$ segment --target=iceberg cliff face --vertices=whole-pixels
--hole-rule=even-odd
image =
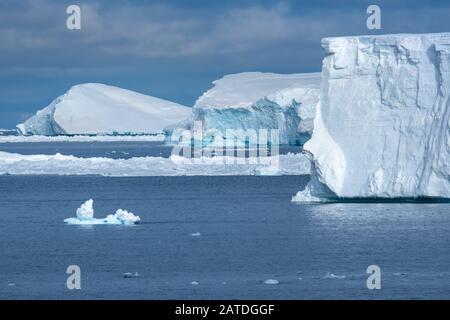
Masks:
[[[322,89],[314,123],[314,131],[311,139],[303,147],[311,153],[314,164],[314,179],[308,187],[294,197],[293,201],[315,200],[314,195],[329,197],[437,197],[450,198],[450,33],[440,34],[368,36],[331,38],[323,39],[322,44],[326,52],[322,72]],[[323,190],[318,191],[320,184]]]
[[[49,135],[72,134],[111,134],[116,133],[120,134],[137,133],[149,134],[162,133],[165,127],[181,121],[191,115],[191,108],[167,101],[128,90],[101,84],[89,83],[74,86],[65,94],[54,100],[51,104],[23,123],[16,126],[23,135]]]
[[[314,113],[320,90],[320,73],[283,75],[279,74],[254,72],[248,72],[229,75],[213,82],[214,86],[200,97],[196,102],[193,108],[193,121],[202,121],[203,137],[203,143],[208,144],[223,140],[221,139],[226,136],[226,130],[251,129],[257,130],[262,129],[278,129],[280,134],[279,144],[303,144],[311,135]]]

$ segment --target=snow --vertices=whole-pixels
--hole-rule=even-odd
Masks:
[[[212,157],[206,157],[191,159],[173,155],[169,158],[157,157],[135,157],[127,159],[116,159],[100,157],[82,158],[62,154],[48,155],[24,155],[4,152],[0,152],[0,174],[23,175],[90,175],[113,176],[160,176],[209,175],[213,176],[224,175],[264,175],[267,169],[271,175],[304,175],[310,173],[310,162],[304,154],[290,154],[260,158],[249,158],[245,159],[222,156]]]
[[[410,34],[327,38],[321,41],[326,53],[323,63],[321,96],[317,108],[312,138],[303,147],[310,153],[313,162],[312,182],[294,197],[292,201],[320,201],[329,198],[410,198],[426,197],[450,198],[450,33],[435,34]]]
[[[62,136],[44,136],[40,135],[26,136],[0,136],[0,143],[25,143],[48,142],[128,142],[161,142],[165,140],[165,134],[156,134],[154,135],[122,135],[118,136],[110,135],[100,135],[90,136],[86,135]]]
[[[246,72],[235,74],[227,75],[220,79],[213,82],[214,86],[199,97],[193,108],[193,121],[202,121],[203,131],[203,143],[210,144],[214,141],[221,142],[227,130],[247,129],[278,129],[280,133],[279,144],[302,144],[310,138],[315,105],[318,101],[320,84],[320,73],[302,74],[281,74],[254,72]]]
[[[103,224],[120,225],[131,225],[136,224],[140,222],[140,217],[136,216],[132,213],[122,209],[118,209],[115,214],[111,214],[104,218],[100,219],[94,218],[93,201],[94,200],[90,199],[85,202],[81,207],[77,209],[76,214],[76,218],[68,218],[63,221],[68,224],[85,225],[99,225]]]
[[[161,133],[165,127],[179,122],[191,115],[191,108],[186,107],[172,102],[116,87],[95,83],[87,83],[74,86],[65,94],[57,98],[46,107],[17,127],[22,134],[28,135],[91,134],[100,134]]]

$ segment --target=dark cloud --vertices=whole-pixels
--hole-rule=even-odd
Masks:
[[[82,8],[82,31],[69,31],[65,28],[66,8],[72,1],[29,0],[17,2],[7,0],[0,3],[0,126],[13,126],[22,116],[44,106],[72,85],[82,82],[101,82],[124,87],[189,105],[209,86],[211,81],[227,73],[246,71],[269,71],[286,73],[320,71],[322,55],[320,39],[326,36],[351,35],[373,33],[365,28],[366,15],[365,10],[369,4],[378,3],[382,9],[382,33],[450,31],[449,6],[445,1],[345,1],[320,0],[312,1],[180,1],[105,1],[101,0],[78,1]]]

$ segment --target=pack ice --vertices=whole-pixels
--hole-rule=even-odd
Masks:
[[[321,41],[327,55],[323,61],[321,94],[314,122],[314,131],[312,137],[303,147],[312,155],[314,169],[311,180],[307,188],[294,196],[293,201],[312,201],[336,197],[352,198],[363,197],[393,198],[398,197],[427,197],[450,198],[450,109],[449,105],[450,77],[450,33],[417,35],[411,34],[326,38]]]
[[[280,134],[279,139],[279,144],[303,144],[311,135],[315,109],[320,90],[320,73],[302,74],[281,74],[254,72],[247,72],[227,75],[220,79],[213,82],[213,87],[198,98],[193,108],[193,120],[201,122],[203,131],[202,142],[207,145],[218,142],[222,144],[227,130],[252,129],[256,130],[263,129],[278,129]]]
[[[136,133],[141,134],[151,134],[162,133],[165,127],[180,122],[191,115],[191,108],[168,101],[120,88],[96,83],[88,83],[74,86],[65,94],[57,98],[46,107],[24,122],[16,126],[23,135],[100,134],[111,134],[115,133],[122,134]]]
[[[90,175],[113,176],[190,176],[199,175],[203,176],[246,175],[306,175],[310,174],[311,167],[309,159],[303,154],[299,153],[295,154],[291,153],[264,157],[253,157],[243,158],[222,156],[195,158],[186,158],[173,154],[170,158],[156,157],[135,157],[127,159],[117,159],[97,157],[83,158],[60,154],[50,155],[37,154],[33,155],[25,155],[9,153],[0,151],[0,175]]]

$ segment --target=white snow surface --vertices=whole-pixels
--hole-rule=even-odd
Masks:
[[[117,133],[121,134],[136,133],[162,133],[164,128],[188,118],[191,114],[192,109],[179,104],[117,87],[96,83],[87,83],[74,86],[65,94],[57,98],[46,107],[24,122],[16,126],[23,135],[32,135],[85,134],[106,134]]]
[[[113,176],[187,176],[200,175],[204,176],[241,175],[306,175],[310,173],[310,160],[303,154],[290,154],[261,158],[248,158],[242,163],[238,163],[244,159],[223,156],[188,159],[174,154],[170,158],[156,157],[135,157],[128,159],[116,159],[100,157],[83,158],[60,154],[50,155],[25,155],[9,153],[0,151],[0,174],[21,175],[90,175]]]
[[[328,197],[351,198],[412,198],[425,197],[450,198],[450,33],[435,34],[409,34],[326,38],[321,41],[327,55],[323,61],[321,94],[314,122],[313,137],[303,146],[312,156],[314,162],[311,183],[294,197],[292,201],[320,201]]]
[[[136,216],[132,213],[122,209],[118,209],[115,214],[111,214],[104,218],[94,218],[93,200],[91,199],[85,202],[81,207],[77,209],[76,213],[76,217],[72,218],[65,219],[64,222],[68,224],[89,225],[109,224],[116,225],[131,225],[136,224],[140,222],[140,217]]]
[[[194,121],[202,121],[203,131],[210,133],[203,134],[203,143],[210,144],[225,136],[226,130],[247,129],[278,129],[280,133],[279,144],[303,144],[311,135],[315,106],[318,100],[320,89],[320,73],[300,74],[281,74],[254,72],[246,72],[235,74],[227,75],[220,79],[213,82],[213,87],[204,93],[196,102],[193,108]]]
[[[281,106],[287,106],[291,104],[293,99],[298,99],[302,97],[302,90],[311,89],[318,89],[320,86],[320,73],[292,74],[282,74],[255,72],[246,72],[234,74],[226,75],[221,79],[213,81],[214,86],[197,99],[193,108],[211,108],[215,109],[238,108],[246,108],[250,107],[257,101],[265,97]],[[308,97],[314,101],[314,97]]]

